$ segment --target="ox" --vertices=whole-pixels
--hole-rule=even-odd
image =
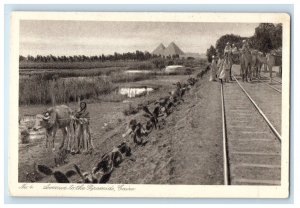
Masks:
[[[64,146],[65,140],[68,135],[67,151],[68,150],[70,150],[70,143],[72,143],[72,151],[76,141],[72,141],[75,139],[74,134],[74,124],[73,113],[72,109],[65,105],[59,105],[61,106],[57,106],[49,108],[47,110],[43,115],[39,114],[36,117],[36,121],[33,130],[37,131],[38,130],[42,128],[46,128],[46,148],[48,148],[49,138],[52,145],[52,149],[55,150],[54,144],[56,133],[58,129],[61,129],[63,134],[63,140],[60,145],[59,149],[62,149]]]

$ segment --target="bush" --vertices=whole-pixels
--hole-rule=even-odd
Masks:
[[[30,141],[29,137],[29,133],[27,129],[23,130],[21,132],[21,143],[24,144],[28,144]]]
[[[165,68],[166,64],[164,59],[160,57],[158,58],[156,58],[152,60],[152,62],[156,68],[160,69]]]
[[[139,112],[139,108],[135,107],[134,108],[130,102],[127,109],[126,107],[123,111],[123,114],[126,116],[133,115]]]
[[[167,65],[170,66],[170,65],[174,65],[174,61],[173,60],[169,60],[171,61],[168,61]]]

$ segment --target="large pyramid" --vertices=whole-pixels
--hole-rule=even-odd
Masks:
[[[152,53],[152,54],[164,56],[182,55],[185,53],[173,42],[171,42],[166,49],[163,44],[160,44]]]
[[[151,53],[157,55],[162,55],[165,49],[165,47],[162,43]]]
[[[167,56],[178,55],[182,55],[185,53],[173,42],[171,42],[168,47],[164,50],[164,55]]]

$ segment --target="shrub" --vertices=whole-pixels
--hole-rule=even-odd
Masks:
[[[127,109],[126,107],[123,111],[123,114],[126,116],[133,115],[139,112],[139,108],[135,107],[133,107],[133,106],[130,102]]]
[[[160,58],[156,58],[152,60],[152,62],[156,68],[160,69],[165,68],[166,64],[165,65],[165,60],[164,59],[159,57]]]
[[[21,131],[21,143],[24,144],[28,144],[30,141],[29,137],[29,133],[27,129],[25,129]]]

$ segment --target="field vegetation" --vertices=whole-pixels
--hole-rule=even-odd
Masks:
[[[207,62],[203,60],[180,59],[177,57],[157,57],[147,53],[139,52],[125,56],[118,54],[111,56],[96,56],[92,57],[82,56],[64,57],[46,56],[26,57],[20,56],[19,61],[20,73],[19,90],[19,105],[45,104],[54,103],[56,104],[74,102],[79,98],[84,99],[119,102],[125,98],[117,93],[120,83],[130,83],[150,79],[154,79],[158,76],[179,75],[185,75],[193,73],[195,67],[204,66]],[[169,65],[185,65],[185,69],[170,73],[165,73],[162,69]],[[126,70],[137,70],[142,71],[139,73],[126,73]],[[142,70],[147,70],[147,73],[143,73]]]

